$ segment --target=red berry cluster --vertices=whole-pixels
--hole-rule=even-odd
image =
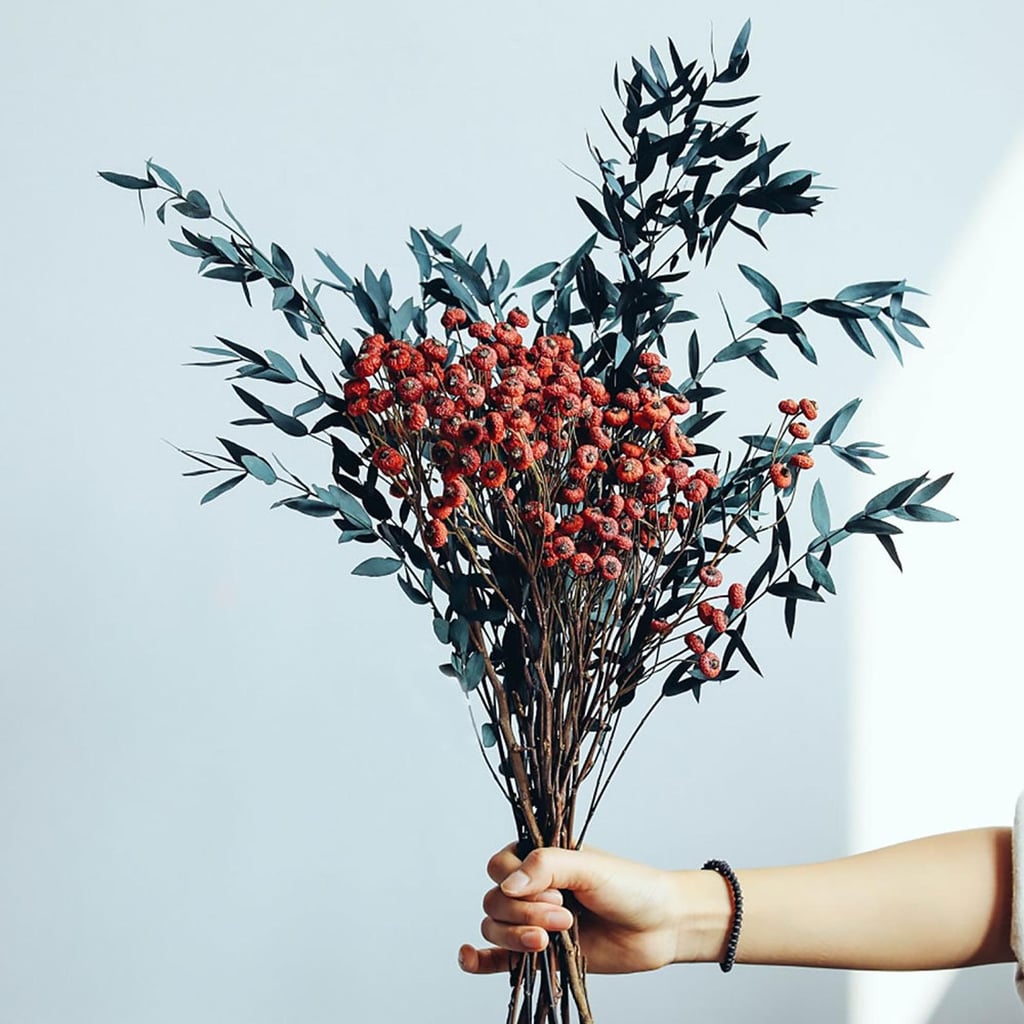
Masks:
[[[377,444],[371,459],[380,472],[393,478],[395,493],[412,493],[407,461],[429,441],[429,494],[422,494],[426,517],[424,539],[432,547],[444,546],[453,515],[470,511],[483,500],[515,507],[519,518],[537,537],[544,567],[566,564],[579,577],[597,573],[606,580],[617,579],[631,550],[658,550],[720,483],[714,471],[691,467],[696,445],[680,431],[676,419],[690,411],[687,398],[662,391],[672,372],[652,351],[640,355],[637,386],[611,395],[600,379],[583,375],[569,336],[541,334],[528,344],[519,332],[530,323],[523,310],[512,310],[502,323],[471,322],[463,309],[449,307],[440,319],[446,331],[469,335],[456,358],[449,360],[449,346],[431,337],[415,343],[372,335],[363,341],[344,391],[348,412]]]
[[[786,428],[791,437],[797,440],[806,440],[810,435],[810,429],[806,422],[796,419],[801,413],[807,421],[813,421],[818,414],[816,402],[808,398],[804,398],[798,401],[794,399],[784,399],[778,403],[779,411],[787,417]],[[797,452],[789,456],[788,463],[776,462],[770,466],[769,473],[772,482],[777,489],[784,490],[792,486],[793,478],[790,466],[800,469],[810,469],[815,465],[811,454],[804,452]]]

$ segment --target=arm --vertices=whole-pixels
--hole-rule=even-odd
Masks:
[[[737,956],[738,962],[859,969],[935,969],[1014,960],[1010,946],[1011,860],[1009,828],[987,828],[934,836],[819,864],[737,871],[744,897],[744,916]],[[595,851],[537,850],[521,863],[510,846],[493,857],[487,869],[498,885],[485,896],[483,933],[498,949],[461,948],[459,961],[470,974],[508,970],[508,951],[535,951],[547,945],[547,931],[568,927],[572,918],[562,905],[561,890],[571,890],[579,906],[581,941],[592,972],[648,971],[672,962],[720,961],[732,918],[731,894],[725,881],[713,871],[661,871]]]
[[[744,896],[744,916],[737,957],[740,962],[859,969],[898,970],[938,969],[1014,960],[1010,947],[1011,879],[1010,829],[989,828],[950,833],[920,839],[824,863],[737,872]],[[681,877],[683,913],[681,959],[716,960],[721,957],[731,914],[731,900],[726,882],[713,874],[714,895],[705,881],[700,898],[694,873],[688,872]]]

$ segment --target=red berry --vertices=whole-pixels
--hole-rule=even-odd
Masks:
[[[449,307],[441,317],[441,324],[447,330],[451,330],[459,327],[466,323],[468,316],[466,312],[460,308],[454,307]]]
[[[699,657],[699,667],[704,676],[710,679],[714,679],[719,675],[721,667],[720,661],[717,655],[710,651],[706,651]]]
[[[650,628],[651,632],[657,635],[664,635],[670,632],[672,628],[671,623],[666,620],[660,619],[653,619],[650,624]]]
[[[795,399],[786,399],[779,402],[778,407],[779,411],[786,415],[795,415],[800,412],[800,405]]]
[[[507,476],[507,472],[503,464],[497,460],[488,460],[481,465],[478,474],[482,484],[486,487],[491,488],[499,488],[503,486]]]
[[[783,463],[773,463],[769,470],[769,474],[774,485],[780,489],[787,489],[792,483],[792,475]]]
[[[741,609],[746,602],[746,597],[745,588],[743,584],[736,582],[729,587],[728,594],[729,605],[734,609]]]
[[[817,419],[818,411],[817,403],[811,399],[805,398],[799,402],[801,411],[807,420],[812,420]]]
[[[468,328],[468,332],[471,337],[478,340],[489,340],[493,335],[493,330],[491,326],[485,322],[478,321],[470,324]]]
[[[703,654],[705,650],[705,645],[702,639],[695,633],[691,632],[686,635],[685,640],[687,647],[696,654]]]
[[[581,576],[588,575],[594,571],[594,561],[592,557],[585,553],[577,553],[572,557],[570,562],[573,572],[577,575]]]
[[[530,322],[530,318],[522,309],[517,307],[509,312],[507,318],[507,322],[516,328],[522,329],[528,326]]]
[[[684,497],[692,503],[699,503],[704,501],[708,494],[708,488],[705,482],[693,477],[683,490]]]
[[[810,454],[806,453],[799,453],[792,455],[789,461],[791,465],[795,466],[800,469],[811,469],[814,465],[814,461]]]
[[[699,577],[702,583],[708,587],[718,587],[723,581],[723,575],[721,571],[715,567],[710,565],[704,565],[699,572]]]
[[[424,525],[423,530],[423,536],[428,546],[435,549],[443,547],[447,541],[448,535],[447,528],[440,519],[433,519]]]
[[[701,621],[706,625],[710,625],[712,620],[714,609],[710,602],[706,601],[701,601],[697,607],[697,614]]]
[[[400,474],[405,467],[405,458],[396,450],[388,446],[382,446],[375,451],[372,460],[374,466],[383,473],[392,476]]]
[[[724,611],[720,609],[715,609],[712,614],[712,625],[715,630],[720,633],[725,633],[728,627],[728,617]]]
[[[810,434],[810,429],[807,424],[800,421],[797,421],[790,424],[789,429],[790,434],[794,437],[801,440],[808,438]]]
[[[622,571],[622,562],[615,556],[606,554],[599,557],[595,563],[598,570],[604,579],[610,581],[618,579]]]

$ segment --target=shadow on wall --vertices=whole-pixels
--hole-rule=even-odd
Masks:
[[[959,971],[936,1010],[928,1019],[927,1024],[1009,1024],[1024,1017],[1024,1010],[1017,996],[1013,980],[1014,969],[1011,965],[999,964]]]

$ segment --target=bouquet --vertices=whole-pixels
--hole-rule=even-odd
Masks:
[[[764,246],[761,233],[772,216],[813,213],[819,202],[812,171],[776,168],[784,149],[750,133],[752,97],[721,95],[748,67],[748,21],[723,68],[683,61],[670,39],[665,62],[655,49],[614,82],[622,115],[604,115],[615,156],[589,143],[597,171],[592,194],[576,200],[593,233],[567,258],[541,263],[519,277],[484,245],[464,252],[458,231],[411,230],[409,246],[420,275],[417,295],[398,299],[388,270],[351,275],[326,252],[316,251],[328,275],[309,282],[279,244],[259,245],[223,202],[223,219],[200,191],[184,189],[172,172],[148,160],[144,177],[101,171],[116,186],[162,198],[155,212],[163,224],[170,210],[190,222],[170,244],[209,278],[237,284],[249,305],[260,282],[270,285],[270,305],[304,343],[296,359],[219,337],[199,365],[231,367],[232,388],[246,410],[233,426],[265,426],[324,446],[324,477],[312,483],[235,439],[219,438],[220,454],[180,450],[199,466],[186,473],[218,479],[201,499],[207,503],[249,479],[287,489],[276,505],[333,522],[339,542],[384,547],[355,566],[356,576],[394,576],[406,598],[427,610],[447,660],[440,666],[483,711],[477,738],[489,770],[511,810],[522,850],[580,845],[622,758],[660,702],[759,667],[744,637],[753,607],[780,601],[790,635],[800,606],[836,593],[830,565],[836,546],[855,534],[875,536],[898,566],[898,521],[947,521],[954,518],[928,504],[950,478],[920,476],[885,487],[861,509],[834,520],[814,460],[826,451],[863,473],[884,456],[876,442],[842,440],[860,400],[823,415],[812,398],[785,395],[769,355],[770,344],[785,340],[816,364],[808,320],[831,324],[870,356],[872,331],[902,362],[902,344],[921,346],[914,330],[928,326],[905,302],[917,290],[900,279],[853,284],[831,297],[786,302],[763,272],[739,265],[760,306],[739,330],[725,311],[725,336],[704,345],[676,288],[732,229]],[[507,1023],[592,1021],[585,967],[575,928],[513,964]],[[712,429],[725,410],[724,389],[711,383],[720,365],[741,360],[773,382],[773,397],[748,410],[752,433],[722,440]],[[338,332],[329,325],[323,302],[332,290],[350,301],[362,324]],[[810,542],[797,546],[790,526],[797,509],[809,508]],[[625,710],[640,697],[648,704],[630,728],[621,727]],[[272,396],[290,387],[303,395],[295,405]]]

